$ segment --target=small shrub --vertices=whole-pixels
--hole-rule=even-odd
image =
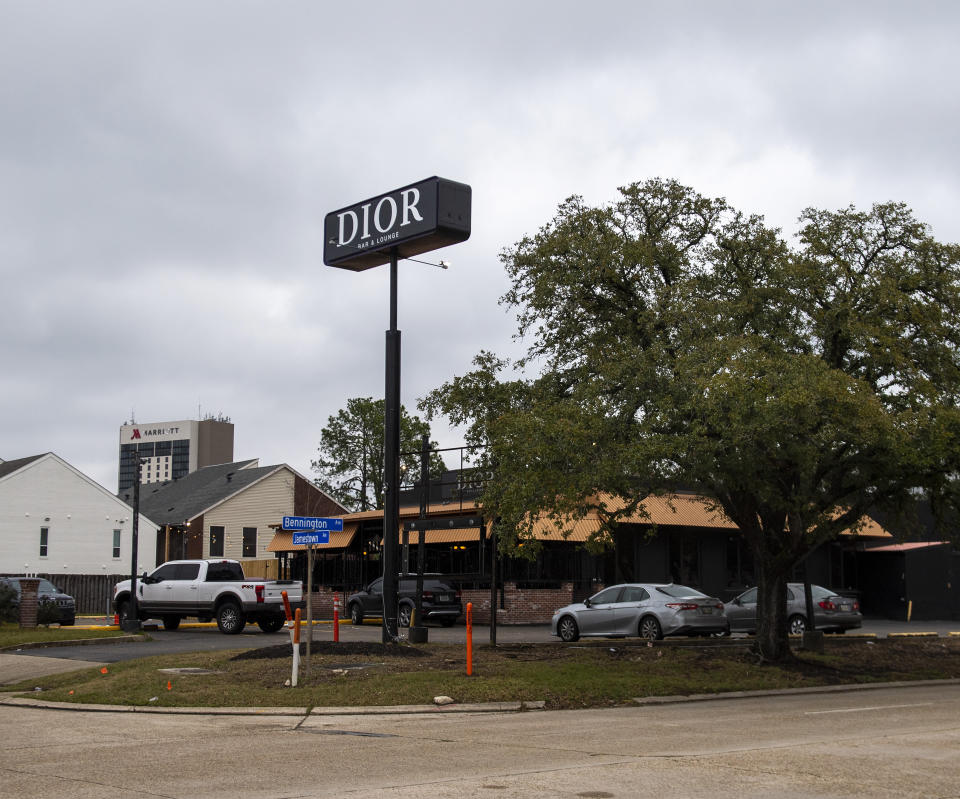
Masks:
[[[37,623],[47,625],[60,622],[60,613],[59,608],[55,601],[48,599],[44,599],[38,603],[37,619]]]

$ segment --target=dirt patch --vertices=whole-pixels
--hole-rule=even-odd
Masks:
[[[335,656],[339,659],[353,657],[408,660],[428,657],[428,653],[423,650],[400,644],[369,642],[348,642],[312,641],[311,656]],[[245,651],[230,659],[237,661],[250,660],[267,660],[291,657],[291,644],[282,644],[274,646],[259,648]],[[306,654],[306,642],[300,642],[301,656]]]

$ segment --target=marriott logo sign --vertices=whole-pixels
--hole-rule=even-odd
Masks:
[[[399,258],[409,257],[465,240],[470,236],[471,189],[468,185],[436,177],[432,177],[327,214],[324,223],[324,262],[328,265],[359,271],[390,262],[390,251],[395,248]]]
[[[133,428],[131,432],[130,440],[140,440],[144,437],[152,437],[176,435],[180,432],[180,427],[169,427],[167,428],[147,428],[142,430],[139,428]]]

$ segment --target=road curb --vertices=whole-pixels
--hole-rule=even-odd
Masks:
[[[14,653],[21,650],[51,648],[71,646],[90,646],[105,643],[130,643],[143,641],[147,637],[143,635],[136,634],[132,635],[118,636],[106,638],[88,638],[53,641],[27,642],[0,648],[1,653]]]
[[[0,705],[37,709],[86,712],[141,713],[181,715],[236,716],[281,716],[416,715],[446,713],[520,712],[545,709],[545,701],[499,702],[466,704],[434,705],[308,707],[159,707],[52,702],[19,695],[0,696]],[[931,680],[855,684],[704,694],[633,698],[633,706],[654,706],[700,702],[798,695],[810,695],[883,689],[959,685],[960,678]]]
[[[639,706],[673,704],[734,699],[760,698],[774,696],[809,695],[851,692],[902,687],[914,687],[948,685],[960,685],[960,678],[896,682],[885,682],[803,687],[790,689],[775,689],[731,692],[712,694],[699,694],[675,696],[634,698],[632,702]]]

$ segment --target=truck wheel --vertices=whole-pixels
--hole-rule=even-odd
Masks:
[[[131,603],[128,601],[122,601],[118,607],[117,614],[121,628],[124,624],[124,623],[132,618],[132,612]]]
[[[273,617],[263,618],[257,622],[261,630],[265,633],[273,633],[279,631],[284,624],[285,619],[281,616],[277,616]]]
[[[237,634],[241,632],[245,625],[245,621],[241,608],[234,602],[230,601],[223,604],[218,608],[216,617],[218,628],[223,634]]]
[[[172,631],[177,630],[181,621],[181,617],[173,615],[163,616],[162,620],[163,626],[165,630]]]
[[[352,625],[362,625],[364,617],[361,606],[357,603],[351,604],[349,610]]]

